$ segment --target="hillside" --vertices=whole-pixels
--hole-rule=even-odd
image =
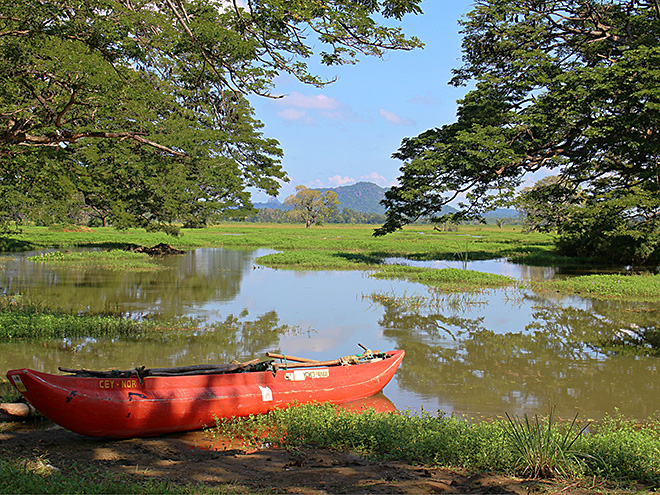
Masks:
[[[359,182],[352,185],[330,188],[321,188],[317,189],[322,193],[329,190],[336,192],[340,203],[339,211],[345,208],[362,213],[373,213],[384,214],[384,207],[379,203],[384,197],[386,189],[381,187],[376,184],[368,182]],[[518,211],[511,209],[499,209],[485,214],[485,218],[514,218],[518,217]],[[267,203],[255,203],[254,206],[258,209],[270,208],[278,210],[282,210],[287,208],[276,198],[271,198]],[[446,212],[456,211],[453,207],[445,207]]]
[[[322,193],[331,190],[337,193],[340,204],[339,210],[346,208],[363,213],[384,213],[384,208],[378,203],[383,199],[386,189],[372,183],[366,182],[358,182],[356,184],[334,188],[321,188],[317,189]],[[259,209],[264,208],[285,209],[284,205],[274,198],[265,203],[255,203],[254,206]]]

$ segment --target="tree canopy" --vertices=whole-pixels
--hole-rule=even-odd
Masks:
[[[286,175],[280,164],[282,153],[276,140],[266,138],[245,97],[251,94],[273,96],[275,75],[286,73],[314,86],[328,83],[309,71],[306,60],[317,54],[324,65],[352,64],[362,55],[380,56],[388,49],[412,49],[422,45],[416,38],[406,38],[399,27],[387,27],[374,19],[399,20],[406,14],[420,14],[419,0],[344,0],[336,2],[309,0],[32,0],[0,0],[0,198],[0,215],[6,220],[20,220],[29,204],[76,198],[105,219],[110,218],[115,225],[170,229],[175,218],[198,224],[222,212],[250,206],[249,186],[275,196]],[[315,43],[325,48],[315,52]]]
[[[315,224],[321,225],[325,219],[333,214],[340,204],[335,191],[329,190],[322,192],[315,189],[310,189],[302,185],[296,186],[296,194],[288,196],[283,205],[292,209],[286,213],[296,221],[302,221],[308,228]]]
[[[456,219],[478,218],[487,209],[510,203],[529,172],[551,171],[560,176],[563,187],[574,191],[562,238],[567,253],[586,238],[600,237],[599,245],[582,253],[588,255],[604,255],[622,243],[631,245],[630,259],[620,261],[649,262],[660,259],[660,164],[660,4],[655,0],[479,0],[463,21],[463,65],[454,71],[453,85],[474,85],[459,103],[457,121],[404,140],[395,157],[404,161],[399,184],[386,193],[387,222],[374,234],[384,235],[421,216],[441,220],[440,207],[458,198],[462,203]],[[598,222],[597,217],[606,213],[618,221]],[[548,194],[546,200],[566,198],[565,194]]]

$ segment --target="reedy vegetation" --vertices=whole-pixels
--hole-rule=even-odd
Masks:
[[[408,462],[501,473],[511,475],[516,474],[541,478],[587,479],[595,476],[602,480],[626,484],[642,483],[660,487],[660,420],[651,418],[641,426],[618,416],[608,416],[588,433],[584,434],[586,426],[576,421],[562,421],[554,415],[552,408],[547,418],[474,421],[442,414],[381,413],[371,410],[361,413],[351,412],[337,406],[312,404],[297,406],[263,415],[217,421],[216,427],[209,431],[211,438],[242,438],[246,446],[258,446],[267,443],[293,448],[306,444],[352,452],[382,460],[402,460]]]

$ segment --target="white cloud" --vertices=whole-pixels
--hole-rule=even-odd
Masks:
[[[340,186],[348,184],[355,183],[356,182],[354,178],[347,177],[343,177],[339,175],[337,175],[332,177],[328,178],[328,181],[331,185],[336,186]]]
[[[390,187],[395,185],[398,183],[394,180],[388,180],[384,177],[376,172],[372,172],[369,174],[359,177],[360,181],[372,182],[382,187]]]
[[[341,107],[341,103],[334,99],[321,94],[315,95],[304,95],[298,92],[292,92],[291,94],[277,101],[288,107],[323,110],[335,110]]]
[[[281,117],[282,119],[291,121],[300,120],[304,120],[307,116],[307,112],[293,108],[286,108],[282,110],[277,112],[277,115]]]
[[[399,125],[414,125],[414,123],[411,119],[403,118],[394,113],[381,108],[378,113],[388,122],[392,124]]]
[[[297,92],[292,92],[291,94],[275,101],[277,105],[283,109],[276,114],[285,120],[301,122],[309,126],[320,119],[324,119],[338,121],[352,121],[356,120],[350,108],[349,108],[340,101],[322,94],[311,95],[307,95]]]

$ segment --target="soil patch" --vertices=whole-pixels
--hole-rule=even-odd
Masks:
[[[195,432],[151,438],[119,440],[96,439],[73,433],[47,421],[38,421],[29,426],[15,425],[0,431],[0,444],[5,455],[20,458],[32,458],[39,456],[64,474],[75,476],[76,465],[86,465],[103,472],[110,471],[136,478],[150,478],[180,484],[201,484],[212,487],[230,484],[237,493],[347,494],[423,494],[430,493],[510,494],[551,493],[578,494],[595,493],[593,490],[564,485],[546,485],[535,481],[498,476],[485,473],[475,475],[433,467],[407,464],[399,462],[378,462],[347,453],[309,447],[288,450],[269,447],[253,451],[231,448],[227,450],[211,449],[211,439],[202,432]]]

